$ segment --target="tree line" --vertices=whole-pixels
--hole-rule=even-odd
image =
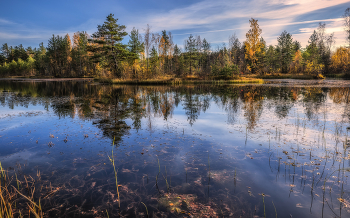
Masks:
[[[223,44],[214,49],[206,39],[199,36],[190,35],[184,42],[183,48],[174,43],[172,33],[164,30],[160,33],[152,33],[149,24],[142,35],[138,29],[133,28],[129,34],[125,31],[126,27],[119,24],[113,14],[109,14],[103,24],[97,26],[97,31],[90,36],[85,32],[76,32],[71,38],[68,34],[64,36],[54,35],[48,40],[47,47],[40,43],[38,48],[25,48],[21,45],[13,47],[5,43],[1,46],[0,61],[0,77],[13,76],[43,76],[66,77],[84,77],[89,76],[103,78],[140,79],[176,77],[227,78],[235,76],[250,74],[306,74],[311,75],[344,74],[350,74],[350,46],[332,49],[335,42],[334,34],[326,34],[326,23],[319,23],[318,27],[309,38],[307,47],[302,48],[299,42],[293,39],[292,35],[285,30],[277,37],[277,45],[267,45],[262,36],[262,31],[256,19],[249,19],[250,27],[244,42],[240,42],[236,35],[229,36],[229,44]],[[347,8],[343,16],[347,40],[350,44],[350,8]],[[129,40],[127,44],[123,43],[123,39],[129,35]]]

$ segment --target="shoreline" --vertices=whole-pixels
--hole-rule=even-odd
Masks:
[[[113,84],[136,85],[169,85],[192,84],[248,84],[246,83],[262,84],[272,80],[282,80],[286,79],[301,80],[320,80],[327,79],[344,80],[348,80],[345,74],[336,74],[328,75],[322,78],[314,75],[292,74],[278,74],[276,75],[272,74],[267,75],[247,75],[243,77],[225,78],[218,78],[208,79],[204,78],[194,77],[177,78],[169,77],[154,79],[124,79],[102,78],[87,77],[67,78],[41,77],[12,77],[0,78],[3,82],[4,80],[23,81],[33,81],[37,82],[46,81],[76,81],[81,80],[101,83],[104,84]]]

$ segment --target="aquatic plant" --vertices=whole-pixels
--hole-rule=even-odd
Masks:
[[[31,213],[37,218],[43,217],[43,214],[40,197],[37,204],[34,199],[35,187],[30,185],[26,179],[26,191],[30,194],[27,196],[23,194],[19,191],[20,186],[20,182],[16,176],[17,189],[11,185],[13,176],[10,178],[3,168],[0,161],[0,172],[1,170],[0,177],[0,218],[8,218],[17,217],[16,214],[18,214],[18,217],[23,217],[22,214],[21,209],[17,207],[16,200],[19,199],[18,195],[21,196],[28,201],[27,206],[29,211],[28,215]]]
[[[118,199],[118,204],[120,209],[120,197],[118,185],[117,171],[115,165],[114,152],[113,154],[115,139],[114,137],[113,142],[112,153],[111,157],[108,156],[111,163],[112,163],[114,171],[115,178],[116,184],[117,193]]]
[[[148,209],[145,203],[141,202],[144,206],[146,210],[147,218],[149,217],[148,210]]]

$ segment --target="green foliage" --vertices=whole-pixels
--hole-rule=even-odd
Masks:
[[[108,68],[111,73],[115,76],[119,78],[122,76],[121,73],[120,62],[128,57],[129,52],[126,48],[127,46],[122,43],[123,38],[128,35],[125,31],[126,26],[117,24],[118,19],[114,19],[114,14],[109,14],[106,19],[103,25],[98,25],[98,31],[92,35],[92,39],[90,41],[92,45],[88,48],[93,54],[92,60],[93,59],[95,63],[101,63]]]
[[[8,69],[11,74],[16,75],[17,67],[17,62],[14,60],[12,60],[9,64]]]
[[[212,68],[212,73],[214,76],[223,77],[231,77],[239,74],[239,70],[237,65],[233,64],[227,64],[222,68],[217,65],[213,65]]]
[[[159,70],[159,58],[158,54],[157,49],[153,46],[150,53],[150,66],[151,72],[154,74],[152,75],[157,75]]]
[[[34,72],[33,71],[35,68],[35,59],[29,56],[26,61],[24,61],[20,58],[19,57],[17,61],[13,60],[8,64],[6,62],[1,66],[0,64],[0,75],[3,76],[10,76],[8,75],[17,76],[29,75]]]
[[[186,53],[184,54],[185,56],[186,64],[189,70],[189,75],[193,75],[193,68],[195,64],[196,58],[197,60],[197,55],[196,40],[191,34],[188,39],[185,42],[185,49]]]
[[[90,68],[91,70],[91,64],[89,60],[87,47],[88,49],[88,37],[87,33],[83,32],[75,32],[73,36],[73,46],[71,55],[72,57],[72,67],[74,71],[79,76],[88,75],[89,71]]]
[[[46,56],[49,60],[48,66],[49,65],[53,75],[57,77],[66,77],[71,69],[71,42],[68,34],[64,37],[62,37],[58,35],[57,36],[53,35],[52,38],[49,39],[48,44]]]
[[[292,35],[288,33],[285,31],[283,31],[281,35],[278,38],[278,45],[280,49],[280,58],[282,73],[287,73],[289,70],[289,66],[291,63],[293,59],[293,42]]]
[[[130,39],[128,44],[128,48],[131,54],[131,59],[139,59],[141,53],[144,52],[144,43],[142,42],[142,38],[138,30],[134,27],[131,32],[130,35]]]

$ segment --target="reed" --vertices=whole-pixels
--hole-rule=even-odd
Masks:
[[[168,183],[167,177],[167,173],[166,166],[165,167],[166,176],[163,175],[163,177],[165,180],[167,188],[167,192],[170,192],[170,187]]]
[[[159,193],[161,193],[158,186],[158,179],[160,172],[161,174],[160,169],[160,165],[158,155],[157,157],[159,170],[157,175],[156,176],[156,187]]]
[[[16,198],[17,200],[19,195],[28,201],[27,205],[28,209],[28,216],[31,217],[31,213],[34,217],[39,218],[43,218],[43,213],[41,203],[41,199],[36,203],[34,199],[35,187],[33,182],[31,187],[26,179],[26,189],[29,195],[27,196],[23,194],[19,190],[20,186],[20,182],[17,177],[17,173],[15,175],[17,186],[17,188],[11,185],[13,177],[10,178],[0,163],[0,218],[4,218],[23,217],[20,209],[16,208]]]
[[[112,155],[111,157],[108,156],[111,163],[112,163],[114,171],[115,178],[116,182],[116,186],[118,199],[118,205],[120,209],[120,197],[118,185],[117,172],[116,168],[115,167],[114,153],[113,152],[114,148],[115,138],[113,140]]]
[[[263,202],[264,212],[264,218],[266,218],[265,204],[264,199],[265,195],[266,194],[262,193]]]
[[[0,218],[10,218],[14,217],[13,211],[12,208],[13,202],[11,201],[12,197],[11,192],[10,194],[8,182],[7,180],[8,178],[2,166],[0,161],[0,172],[1,170],[0,177]]]
[[[273,206],[274,206],[276,218],[277,218],[277,211],[273,201],[272,202]]]
[[[31,197],[30,198],[26,196],[20,192],[14,187],[12,188],[16,191],[17,191],[18,194],[25,198],[25,199],[29,201],[29,203],[27,203],[27,205],[31,213],[37,218],[41,218],[43,217],[43,213],[41,205],[41,201],[39,197],[39,203],[35,203],[34,198],[35,186],[31,191],[30,189],[31,195]]]

